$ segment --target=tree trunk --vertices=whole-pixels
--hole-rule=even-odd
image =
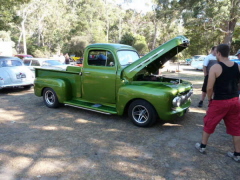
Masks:
[[[226,32],[223,43],[228,44],[230,46],[231,46],[232,40],[232,38],[234,31],[237,21],[238,17],[237,15],[239,14],[238,7],[239,9],[240,1],[238,0],[232,0],[231,3],[231,8],[229,18],[230,19],[227,23],[226,21],[226,30],[227,34]]]
[[[25,25],[25,21],[22,21],[21,26],[22,24],[22,28],[23,42],[24,54],[27,54],[27,49],[26,42],[26,38]]]
[[[229,44],[227,45],[231,46],[233,33],[236,25],[237,20],[236,18],[234,19],[233,20],[228,22],[227,25],[227,30],[226,32],[228,33],[225,33],[224,41],[222,42],[225,44]]]
[[[155,25],[154,30],[154,37],[152,46],[151,50],[155,49],[156,44],[157,32],[157,24],[158,26],[157,20],[154,20],[154,27]]]

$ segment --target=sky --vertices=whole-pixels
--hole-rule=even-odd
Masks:
[[[149,11],[153,10],[152,9],[152,4],[150,0],[132,0],[132,3],[124,3],[123,4],[124,0],[117,0],[117,3],[122,4],[122,7],[126,9],[134,9],[138,12],[144,12],[142,13]]]

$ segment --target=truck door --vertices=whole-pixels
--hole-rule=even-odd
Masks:
[[[86,55],[84,60],[88,61],[84,63],[82,74],[82,95],[83,99],[84,99],[98,103],[110,103],[114,104],[115,103],[116,95],[116,74],[117,68],[116,63],[115,63],[113,54],[109,51],[105,50],[90,50],[87,58]]]

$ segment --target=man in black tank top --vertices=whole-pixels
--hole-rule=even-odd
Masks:
[[[202,138],[202,143],[196,143],[195,146],[201,153],[205,153],[207,143],[210,136],[214,131],[219,122],[223,119],[226,126],[227,134],[233,135],[234,152],[228,152],[227,155],[237,162],[240,162],[240,101],[238,93],[239,89],[238,86],[240,82],[240,66],[236,63],[230,61],[228,57],[230,49],[228,45],[224,44],[220,44],[217,48],[217,52],[216,56],[218,61],[218,64],[213,65],[210,70],[209,75],[207,87],[207,95],[209,102],[209,107],[206,114],[204,118],[204,126]]]

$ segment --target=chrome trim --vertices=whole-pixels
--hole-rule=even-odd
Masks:
[[[108,113],[104,112],[91,109],[78,106],[68,104],[64,104],[65,106],[69,106],[77,108],[91,111],[100,113],[108,115],[111,115],[111,113]]]
[[[33,83],[25,83],[23,84],[18,84],[4,85],[0,85],[0,89],[2,89],[8,87],[18,87],[32,85],[33,87]]]

